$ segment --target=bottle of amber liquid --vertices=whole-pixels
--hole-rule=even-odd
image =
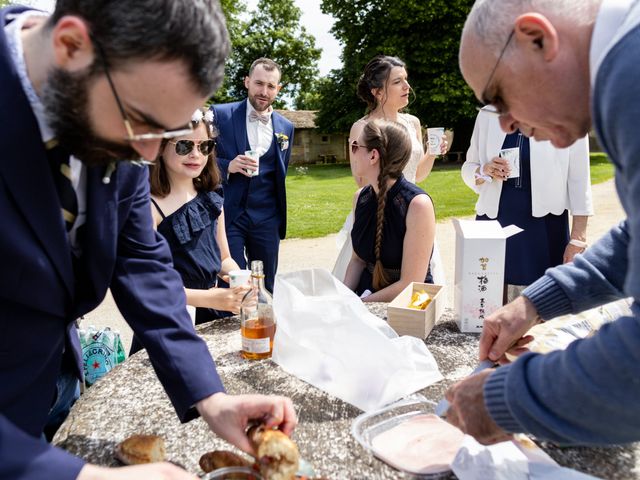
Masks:
[[[276,321],[273,311],[273,302],[271,294],[266,289],[264,283],[263,262],[259,261],[251,261],[251,288],[244,297],[241,304],[241,323],[242,353],[243,357],[253,360],[271,358],[276,327]]]

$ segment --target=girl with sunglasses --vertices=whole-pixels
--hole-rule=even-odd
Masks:
[[[190,121],[194,131],[186,135],[163,141],[155,164],[150,166],[150,176],[152,211],[155,227],[168,241],[173,257],[174,267],[182,276],[188,305],[195,307],[195,323],[199,324],[222,316],[221,311],[239,313],[240,303],[249,287],[217,288],[218,276],[226,281],[227,272],[239,268],[235,261],[231,258],[226,237],[220,174],[215,157],[215,142],[212,111],[198,109]]]
[[[389,302],[411,282],[433,283],[429,265],[435,237],[435,214],[431,198],[421,189],[404,177],[403,171],[411,155],[411,141],[409,132],[399,123],[380,120],[374,120],[367,123],[357,139],[351,143],[353,172],[364,180],[365,185],[358,194],[354,210],[354,222],[351,234],[353,253],[347,267],[344,283],[366,301],[377,302]]]
[[[409,83],[405,63],[397,57],[377,55],[366,65],[357,85],[357,95],[367,106],[366,114],[352,125],[349,136],[351,144],[358,138],[367,123],[372,120],[381,119],[397,122],[405,128],[409,134],[411,145],[410,155],[402,173],[408,182],[415,183],[424,180],[429,174],[437,156],[424,151],[421,125],[418,117],[402,112],[409,104],[413,91]],[[339,236],[344,242],[332,273],[339,279],[344,278],[346,266],[353,251],[348,236],[353,223],[353,211],[347,218]],[[439,253],[436,248],[432,267],[437,283],[444,283],[444,272],[441,265]],[[354,157],[352,152],[350,159],[354,179],[359,187],[363,187],[367,182],[355,173],[353,165]],[[441,154],[445,154],[449,146],[445,138],[441,145]]]

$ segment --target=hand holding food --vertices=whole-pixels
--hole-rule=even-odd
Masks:
[[[267,429],[262,425],[255,425],[249,429],[248,436],[254,448],[261,475],[270,480],[293,480],[298,469],[299,459],[298,449],[295,443],[287,436],[283,433],[277,430]]]

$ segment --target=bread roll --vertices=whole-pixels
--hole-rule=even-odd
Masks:
[[[298,469],[299,457],[299,453],[296,445],[288,436],[277,430],[272,430],[266,429],[262,426],[254,426],[249,429],[248,434],[249,438],[253,445],[256,452],[261,475],[266,479],[271,480],[293,480]]]
[[[237,466],[242,467],[248,467],[252,466],[252,463],[240,456],[230,451],[226,451],[216,450],[217,451],[208,452],[200,457],[199,464],[202,470],[206,473],[208,473],[214,470],[225,467],[233,467]]]
[[[165,461],[166,452],[163,438],[156,435],[133,435],[117,445],[115,454],[116,458],[127,465],[133,465],[160,462]]]

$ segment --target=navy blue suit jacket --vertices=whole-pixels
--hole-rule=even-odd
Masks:
[[[62,222],[59,203],[38,126],[7,50],[4,29],[0,28],[0,191],[0,218],[3,224],[0,239],[1,272],[0,277],[0,479],[75,478],[83,464],[81,460],[45,443],[39,438],[51,404],[65,343],[79,361],[77,336],[72,321],[98,306],[110,287],[118,307],[148,351],[155,369],[180,418],[185,422],[196,415],[194,403],[223,389],[212,359],[204,342],[196,335],[185,307],[185,298],[181,278],[171,266],[171,254],[164,240],[153,229],[150,211],[148,169],[126,164],[119,165],[108,185],[101,182],[105,168],[88,168],[86,238],[82,259],[88,272],[81,289],[77,289],[67,235]],[[0,11],[0,26],[5,26],[7,12],[21,12],[20,7]]]
[[[239,102],[215,105],[212,107],[218,132],[217,149],[217,159],[223,181],[224,194],[225,224],[230,225],[244,210],[243,200],[251,179],[240,173],[228,174],[228,165],[237,155],[242,154],[246,151],[247,139],[246,120],[247,99]],[[282,150],[280,145],[276,143],[276,193],[278,197],[274,200],[277,204],[279,216],[279,235],[282,240],[286,234],[286,196],[285,181],[293,142],[294,130],[293,124],[277,112],[272,112],[272,121],[274,136],[274,142],[277,142],[276,134],[281,133],[287,135],[289,144],[287,150]]]

